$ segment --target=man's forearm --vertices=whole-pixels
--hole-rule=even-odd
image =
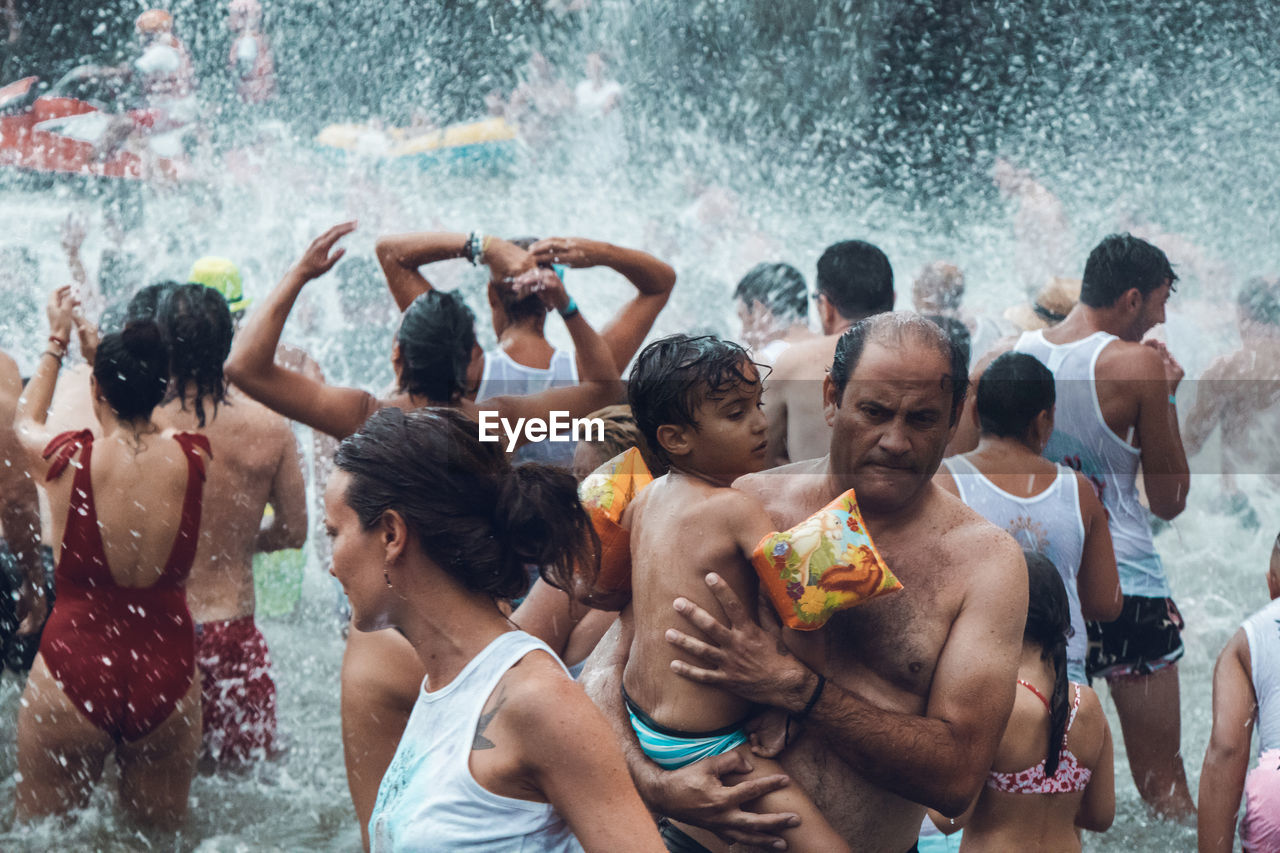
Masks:
[[[843,760],[874,785],[953,817],[963,813],[980,789],[982,773],[972,768],[983,763],[984,756],[977,756],[945,721],[883,710],[836,684],[827,683],[818,701],[808,715],[807,722]],[[804,709],[802,704],[792,700],[787,710],[796,713]]]

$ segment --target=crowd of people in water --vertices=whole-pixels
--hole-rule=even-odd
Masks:
[[[327,536],[320,554],[345,594],[350,626],[340,675],[342,739],[352,805],[366,846],[374,850],[881,850],[1075,850],[1115,820],[1114,738],[1093,682],[1106,681],[1137,792],[1156,819],[1198,823],[1200,850],[1280,850],[1280,602],[1247,617],[1220,655],[1214,675],[1213,727],[1195,801],[1183,767],[1179,673],[1183,626],[1152,529],[1182,513],[1192,483],[1187,458],[1219,428],[1225,458],[1250,453],[1257,433],[1272,430],[1280,349],[1280,284],[1258,277],[1240,285],[1234,306],[1243,347],[1212,362],[1195,399],[1182,437],[1177,396],[1184,369],[1156,337],[1179,275],[1158,245],[1124,232],[1098,241],[1077,279],[1053,276],[1033,299],[993,319],[966,311],[962,270],[941,260],[918,273],[903,311],[889,258],[871,242],[843,239],[822,251],[814,285],[788,263],[761,263],[736,283],[739,340],[685,333],[649,340],[679,278],[674,268],[649,252],[577,236],[510,240],[476,231],[389,234],[375,243],[385,290],[365,292],[400,313],[350,386],[326,381],[325,366],[280,338],[302,292],[342,264],[351,221],[319,235],[264,298],[250,305],[238,266],[222,257],[195,260],[187,279],[116,288],[95,317],[83,271],[47,298],[48,341],[27,377],[0,352],[0,516],[13,593],[5,599],[5,663],[27,673],[17,720],[17,819],[25,822],[82,808],[114,753],[121,810],[145,826],[181,828],[194,774],[231,772],[280,755],[273,663],[255,619],[254,554],[301,547],[318,510]],[[769,559],[847,535],[865,535],[875,562],[851,561],[839,583],[788,586],[780,608],[757,559],[761,541],[782,542]],[[631,448],[652,479],[619,513],[623,557],[604,538],[579,483],[606,475]],[[468,303],[427,278],[449,262],[486,267],[495,349],[482,350]],[[566,287],[567,269],[610,269],[634,288],[612,317],[588,320]],[[485,442],[481,422],[531,423],[560,415],[600,425],[576,442],[541,440],[530,428]],[[378,394],[359,386],[390,359],[395,382]],[[316,465],[303,464],[294,425],[314,432]],[[1280,537],[1266,576],[1271,597],[1280,599]],[[563,323],[571,349],[550,342],[547,323]],[[828,613],[835,592],[867,599]],[[826,622],[797,629],[793,616],[821,613]],[[601,579],[622,565],[626,583],[605,589]],[[324,502],[308,506],[308,481]]]

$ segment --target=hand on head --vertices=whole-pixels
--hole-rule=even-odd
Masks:
[[[559,310],[568,306],[569,298],[562,282],[553,270],[542,267],[535,267],[514,278],[512,286],[517,298],[536,293],[547,307]]]
[[[552,237],[537,241],[529,249],[535,261],[540,264],[557,263],[571,268],[594,267],[593,250],[594,241],[577,238]]]

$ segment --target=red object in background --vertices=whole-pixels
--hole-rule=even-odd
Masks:
[[[115,117],[87,101],[54,93],[34,97],[38,77],[28,77],[0,88],[0,167],[10,167],[45,173],[59,173],[139,180],[144,178],[142,160],[133,152],[119,148],[104,155],[92,139],[79,138],[69,131],[88,122],[60,122],[56,120],[97,114],[103,118],[94,125],[100,128],[113,119],[126,118],[138,130],[151,127],[155,117],[147,110],[129,110]],[[173,159],[157,158],[156,167],[161,175],[171,178],[178,177],[180,166]]]

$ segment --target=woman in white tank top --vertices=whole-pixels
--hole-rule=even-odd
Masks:
[[[978,384],[974,411],[980,427],[980,444],[973,452],[945,459],[934,481],[996,525],[1006,529],[1025,549],[1043,554],[1054,563],[1067,589],[1073,635],[1068,642],[1068,674],[1071,680],[1086,683],[1085,666],[1087,643],[1085,620],[1110,621],[1120,614],[1122,599],[1106,515],[1091,485],[1078,473],[1047,460],[1040,454],[1054,429],[1055,383],[1050,371],[1032,356],[1009,352],[992,361]]]
[[[518,630],[499,609],[496,601],[522,594],[527,584],[524,564],[539,564],[548,580],[565,587],[576,567],[593,563],[590,523],[578,502],[575,481],[569,473],[535,463],[514,469],[497,445],[478,441],[474,422],[453,409],[380,410],[340,446],[325,497],[326,530],[333,541],[333,572],[350,598],[355,628],[363,632],[395,627],[409,640],[427,673],[399,747],[382,780],[369,828],[373,851],[474,851],[516,853],[626,850],[659,853],[664,849],[656,827],[635,789],[609,724],[544,643]]]

